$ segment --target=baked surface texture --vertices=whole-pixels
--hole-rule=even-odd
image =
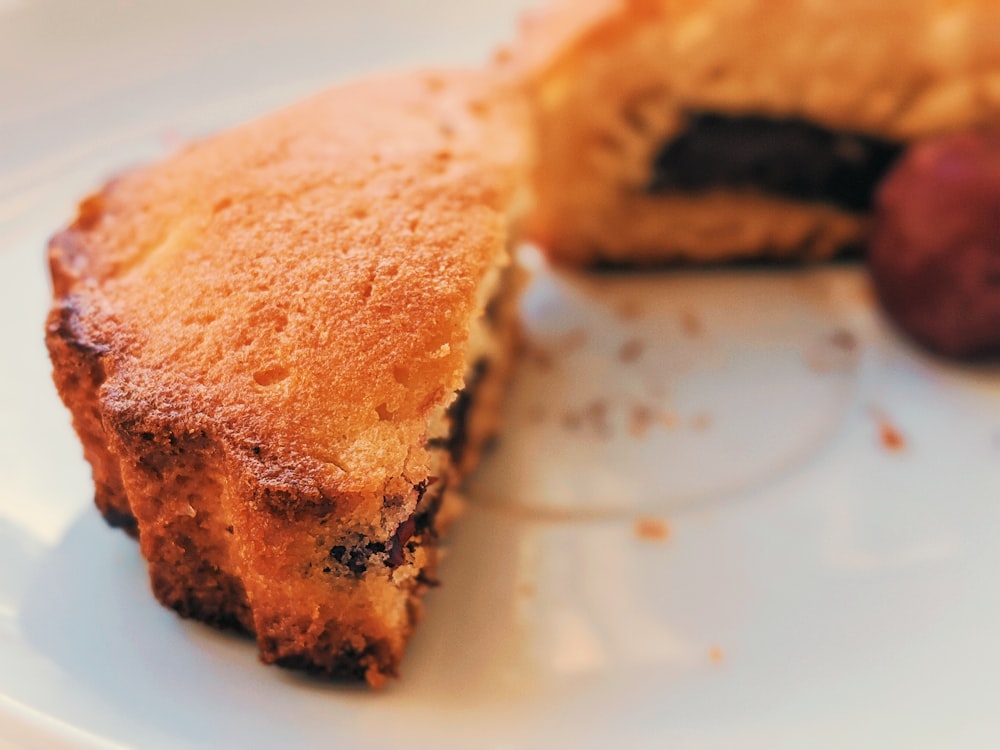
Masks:
[[[847,207],[817,199],[813,183],[862,181],[865,140],[876,139],[883,163],[907,143],[930,135],[999,125],[1000,108],[1000,5],[992,0],[848,0],[824,3],[805,0],[557,0],[525,22],[520,39],[508,54],[505,66],[526,80],[535,106],[539,142],[535,181],[539,204],[529,231],[555,257],[573,263],[659,263],[676,260],[702,262],[746,258],[824,258],[864,240],[870,185]],[[736,150],[746,173],[689,189],[673,176],[656,172],[665,162],[702,159],[746,143],[746,129],[774,124],[770,139],[787,152],[784,192],[755,189],[754,179],[774,182],[776,166]],[[831,141],[821,160],[836,152],[844,163],[809,166],[808,148],[790,148],[789,133],[820,144]],[[729,125],[699,149],[690,145],[706,134],[691,128],[707,114]],[[718,166],[705,162],[705,173]]]
[[[485,74],[431,71],[387,77],[344,86],[194,145],[158,164],[127,172],[84,201],[74,222],[50,241],[49,255],[55,296],[46,331],[58,391],[71,411],[93,472],[97,505],[108,521],[138,537],[157,598],[183,615],[255,633],[263,660],[378,684],[395,673],[435,570],[438,509],[470,462],[440,446],[456,430],[472,456],[492,424],[492,415],[478,414],[471,429],[451,405],[465,382],[470,331],[486,325],[490,345],[476,355],[495,381],[505,370],[512,312],[483,316],[488,294],[502,294],[511,225],[523,175],[523,113]]]

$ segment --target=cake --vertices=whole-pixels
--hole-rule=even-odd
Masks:
[[[818,3],[795,0],[562,0],[535,15],[502,63],[488,70],[412,72],[349,84],[189,147],[159,163],[127,172],[81,203],[76,221],[52,239],[49,251],[54,297],[46,332],[55,378],[93,470],[97,505],[107,521],[138,538],[156,597],[182,615],[255,634],[263,661],[379,685],[395,674],[435,573],[440,532],[456,506],[461,481],[495,430],[515,337],[518,275],[510,250],[525,233],[557,261],[579,265],[634,265],[750,259],[822,259],[862,243],[877,187],[911,143],[942,133],[963,132],[1000,122],[1000,6],[989,0]]]
[[[822,259],[863,244],[875,188],[909,143],[937,134],[975,129],[1000,123],[1000,5],[993,0],[911,0],[819,2],[800,0],[557,0],[529,18],[504,65],[524,80],[534,106],[538,157],[533,174],[539,203],[527,228],[555,260],[578,265],[658,264],[679,261],[710,262],[749,259]]]
[[[496,426],[498,401],[516,331],[514,300],[518,284],[509,250],[522,199],[524,112],[488,72],[423,71],[349,84],[192,145],[163,161],[127,172],[81,203],[76,219],[49,243],[53,296],[46,337],[59,393],[69,409],[94,475],[97,506],[109,523],[137,537],[157,599],[184,616],[253,633],[263,661],[378,684],[396,673],[427,587],[433,585],[439,533],[461,479]]]

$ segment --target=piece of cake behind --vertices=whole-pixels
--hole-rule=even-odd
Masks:
[[[361,677],[376,685],[395,673],[435,570],[438,509],[473,461],[494,420],[496,383],[505,376],[514,320],[510,298],[516,285],[508,251],[524,181],[523,112],[486,74],[424,71],[345,86],[190,147],[160,164],[130,171],[82,203],[76,221],[49,244],[55,297],[46,332],[58,390],[71,411],[94,475],[97,505],[110,523],[138,536],[157,598],[183,615],[256,633],[262,660],[338,676]]]
[[[932,134],[1000,123],[1000,5],[992,0],[912,0],[817,2],[806,0],[554,0],[528,21],[505,66],[526,81],[535,106],[539,156],[535,176],[539,205],[529,231],[556,259],[579,264],[659,263],[677,260],[704,262],[749,258],[823,258],[862,242],[873,189],[907,143]]]

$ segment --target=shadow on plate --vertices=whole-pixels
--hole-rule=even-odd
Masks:
[[[285,709],[273,670],[266,670],[256,662],[256,650],[250,638],[183,621],[157,604],[151,593],[145,567],[135,543],[120,533],[107,529],[97,514],[89,509],[75,521],[59,544],[39,562],[21,606],[20,629],[26,642],[66,672],[84,692],[107,706],[108,716],[97,718],[98,723],[118,727],[131,726],[144,737],[161,735],[183,746],[223,746],[248,740],[294,742],[304,730],[294,722],[275,722]],[[135,741],[134,737],[117,737],[119,741]]]
[[[234,741],[245,738],[295,738],[297,722],[308,724],[348,708],[354,720],[362,721],[367,708],[437,705],[437,711],[525,707],[543,693],[565,693],[581,680],[684,662],[685,648],[638,590],[630,591],[629,580],[643,586],[641,572],[655,548],[637,543],[625,523],[552,525],[499,517],[487,511],[471,510],[453,536],[442,574],[446,584],[428,598],[427,612],[403,666],[403,678],[379,694],[351,685],[327,683],[259,665],[253,640],[183,620],[157,604],[150,591],[145,566],[133,541],[106,528],[96,513],[88,510],[74,522],[60,543],[38,561],[23,600],[19,625],[27,643],[65,671],[80,687],[103,702],[112,714],[182,740]],[[276,730],[272,717],[281,715],[283,724]]]

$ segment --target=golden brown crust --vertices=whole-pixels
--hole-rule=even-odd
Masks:
[[[689,218],[666,205],[655,249],[648,245],[648,225],[633,236],[630,196],[645,193],[656,152],[682,129],[685,111],[703,111],[802,119],[835,130],[873,134],[901,142],[944,131],[998,123],[1000,111],[1000,6],[991,0],[897,0],[875,3],[859,0],[824,4],[791,0],[559,0],[527,22],[506,68],[527,81],[538,112],[539,158],[535,181],[540,204],[531,224],[534,235],[558,257],[576,262],[630,259],[630,246],[646,251],[637,260],[678,257],[715,261],[719,247],[698,216]],[[768,225],[761,215],[743,237],[727,229],[736,239],[723,254],[732,257],[757,254],[792,255],[804,249],[814,258],[834,250],[845,223],[858,218],[843,210],[832,224],[823,206],[804,235],[816,240],[803,247],[802,235],[780,227],[780,211]],[[788,244],[766,247],[750,244],[756,237],[788,236]],[[746,196],[731,191],[723,198],[739,203]],[[701,236],[716,250],[702,248]],[[723,224],[737,219],[723,213]]]
[[[73,408],[74,424],[83,444],[85,457],[91,465],[95,488],[95,502],[110,525],[122,528],[131,535],[136,536],[136,524],[122,485],[121,470],[118,458],[105,448],[108,442],[98,401],[98,390],[108,377],[103,363],[108,352],[106,347],[94,344],[82,332],[80,304],[84,301],[73,295],[66,295],[57,301],[49,316],[47,331],[47,343],[53,362],[58,364],[53,373],[57,388],[67,402],[77,405]]]
[[[120,352],[119,366],[130,366],[162,410],[173,400],[187,409],[192,400],[227,430],[224,440],[239,464],[252,475],[261,470],[250,448],[266,441],[272,448],[271,463],[285,462],[314,477],[315,495],[380,492],[408,470],[414,483],[424,477],[420,456],[406,455],[423,430],[427,409],[461,386],[466,321],[473,311],[474,291],[505,243],[511,182],[511,144],[516,135],[472,110],[489,105],[473,91],[436,90],[445,80],[429,75],[355,85],[328,93],[192,147],[167,162],[123,176],[83,204],[78,222],[54,238],[50,250],[57,293],[83,286],[115,312],[120,325],[85,332],[94,344]],[[281,474],[271,477],[261,501],[281,503]]]
[[[431,71],[348,85],[194,145],[163,162],[125,174],[82,203],[76,221],[49,243],[55,300],[46,331],[57,387],[71,411],[95,477],[97,504],[108,520],[138,534],[156,596],[182,614],[256,633],[263,659],[338,675],[364,675],[372,685],[395,673],[434,565],[433,501],[427,488],[437,463],[425,444],[429,415],[449,402],[463,383],[469,322],[482,313],[476,294],[491,268],[506,261],[509,228],[521,178],[523,124],[518,108],[483,74]]]

